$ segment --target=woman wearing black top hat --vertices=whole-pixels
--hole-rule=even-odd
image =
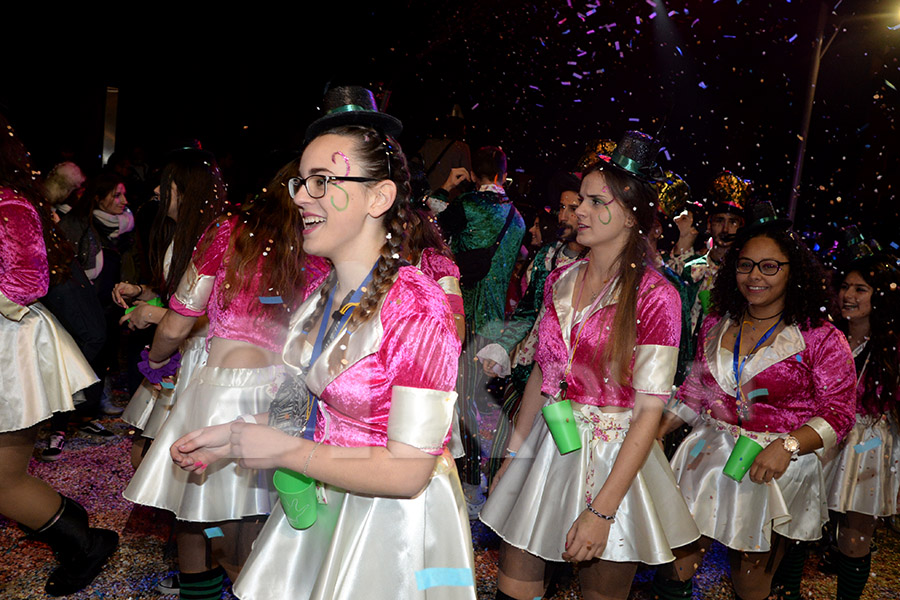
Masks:
[[[676,452],[671,465],[703,538],[682,552],[672,565],[661,568],[654,583],[654,594],[663,599],[691,597],[691,578],[713,539],[728,547],[735,595],[744,600],[768,598],[773,574],[789,541],[818,540],[827,512],[821,464],[814,451],[831,448],[847,434],[853,418],[853,362],[845,338],[826,318],[831,295],[823,270],[786,219],[777,219],[770,203],[761,202],[749,208],[748,223],[724,259],[712,293],[713,311],[702,325],[694,368],[676,396],[680,402],[666,418],[659,436],[686,422],[694,427]],[[740,447],[753,447],[759,454],[739,454]],[[743,472],[731,470],[743,465]]]
[[[627,598],[638,563],[662,564],[675,559],[671,549],[694,541],[700,536],[677,490],[672,472],[654,438],[675,374],[681,323],[679,294],[651,265],[645,236],[653,222],[658,197],[650,182],[658,175],[656,142],[646,134],[628,131],[613,153],[588,170],[581,184],[577,242],[590,248],[588,257],[554,271],[547,280],[534,370],[526,386],[518,422],[509,442],[508,455],[496,476],[496,483],[480,518],[502,537],[497,598],[530,599],[544,595],[550,561],[577,562],[585,599]],[[581,448],[562,455],[540,410],[559,400],[570,400]]]
[[[400,121],[377,111],[371,93],[361,88],[335,88],[324,98],[328,113],[309,128],[298,175],[288,182],[304,220],[303,250],[330,260],[334,271],[313,295],[294,312],[282,359],[293,378],[268,415],[255,415],[256,423],[273,423],[303,437],[292,437],[280,429],[248,422],[255,419],[247,414],[238,421],[190,433],[172,446],[172,456],[185,470],[204,471],[210,463],[232,455],[248,468],[285,468],[318,480],[319,499],[315,523],[305,529],[293,529],[280,504],[276,504],[235,586],[236,595],[245,600],[296,598],[359,600],[360,598],[475,600],[474,564],[470,531],[455,465],[447,450],[460,345],[444,291],[429,277],[403,261],[406,213],[409,210],[409,176],[404,156],[393,136],[400,132]],[[309,403],[301,403],[303,390],[309,390]]]

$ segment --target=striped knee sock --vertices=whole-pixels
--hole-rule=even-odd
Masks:
[[[220,600],[223,590],[224,571],[220,566],[214,569],[199,573],[180,573],[180,600]]]
[[[774,575],[772,584],[779,600],[788,600],[800,598],[800,588],[804,565],[807,557],[807,545],[803,543],[789,542],[785,554]]]
[[[837,600],[859,600],[864,589],[870,573],[871,563],[871,553],[861,557],[849,557],[841,553],[839,556],[838,567]]]
[[[669,579],[657,575],[652,581],[651,596],[655,600],[691,600],[693,590],[692,579],[683,582]]]

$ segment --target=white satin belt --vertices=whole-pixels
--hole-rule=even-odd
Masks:
[[[15,321],[20,321],[29,311],[28,307],[19,304],[11,300],[0,290],[0,313],[6,318]]]

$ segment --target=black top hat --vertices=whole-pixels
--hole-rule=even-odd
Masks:
[[[716,176],[710,185],[705,207],[710,215],[714,214],[725,213],[743,214],[744,209],[750,200],[753,182],[748,179],[742,179],[730,171],[726,170]]]
[[[324,108],[324,115],[312,123],[306,130],[306,141],[308,142],[323,132],[336,127],[351,125],[370,127],[380,131],[392,137],[398,136],[402,131],[402,122],[394,117],[385,113],[379,112],[372,92],[360,86],[340,86],[327,91],[323,100]]]
[[[657,182],[664,176],[656,161],[656,157],[659,151],[659,142],[643,132],[631,130],[626,132],[610,156],[600,155],[599,160],[616,168],[644,182]]]
[[[777,229],[786,230],[790,229],[792,225],[792,220],[785,218],[779,218],[771,202],[767,200],[758,201],[747,206],[745,212],[746,219],[745,224],[741,231],[742,236],[747,239],[762,230],[769,229]]]

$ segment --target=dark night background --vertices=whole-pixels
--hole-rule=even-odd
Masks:
[[[510,154],[510,170],[537,205],[543,204],[546,177],[556,169],[571,170],[592,138],[617,138],[632,127],[662,136],[667,151],[662,166],[684,176],[699,197],[717,172],[726,168],[755,181],[755,190],[786,213],[821,3],[809,0],[670,0],[660,9],[659,0],[514,2],[462,0],[458,2],[337,2],[313,8],[302,3],[279,9],[245,3],[234,9],[120,5],[121,14],[54,13],[52,24],[42,23],[42,13],[5,18],[0,59],[0,106],[33,153],[37,166],[46,169],[67,151],[90,173],[100,169],[105,87],[119,88],[117,150],[143,146],[152,158],[195,137],[218,155],[238,186],[249,187],[273,174],[278,165],[272,150],[298,149],[328,81],[367,84],[380,95],[390,92],[388,111],[404,120],[403,148],[415,152],[438,117],[459,103],[466,119],[470,147],[498,143]],[[834,226],[857,221],[884,245],[900,240],[897,202],[898,164],[897,106],[900,77],[900,0],[834,0],[830,5],[825,41],[837,27],[841,29],[822,61],[802,181],[798,227],[828,233]]]

